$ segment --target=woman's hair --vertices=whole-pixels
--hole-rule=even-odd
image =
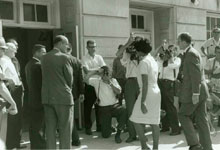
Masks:
[[[146,54],[151,53],[149,52],[153,49],[152,48],[148,39],[140,39],[140,40],[135,42],[134,47],[136,50],[136,51],[145,53]]]

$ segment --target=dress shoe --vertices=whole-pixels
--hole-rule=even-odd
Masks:
[[[120,137],[121,131],[122,130],[118,130],[115,136],[115,142],[117,143],[121,143],[122,141]]]
[[[168,129],[164,128],[165,129],[161,129],[160,132],[168,132],[169,131],[169,127]]]
[[[190,145],[189,150],[203,150],[202,146],[200,145],[193,145],[195,146],[191,146]]]
[[[81,144],[80,140],[75,140],[77,141],[72,141],[72,146],[80,146]]]
[[[120,137],[120,135],[116,134],[115,137],[115,142],[119,144],[119,143],[123,142],[122,141]]]
[[[128,137],[128,140],[127,138],[126,143],[130,143],[138,139],[135,137]]]
[[[182,133],[179,131],[175,132],[172,132],[168,135],[173,136],[180,135]]]
[[[91,129],[86,129],[85,132],[87,135],[92,135],[92,133]]]

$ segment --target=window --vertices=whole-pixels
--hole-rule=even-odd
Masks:
[[[24,17],[24,21],[42,22],[48,23],[48,9],[47,5],[32,4],[24,3],[23,6]]]
[[[207,17],[206,20],[207,34],[207,39],[211,38],[212,36],[212,29],[216,27],[219,27],[220,29],[220,16],[219,18],[217,17]]]
[[[0,19],[13,20],[14,20],[14,16],[13,13],[14,15],[13,8],[13,2],[7,1],[0,1]]]
[[[144,22],[144,16],[140,15],[131,15],[131,22],[132,28],[137,29],[144,29],[144,25],[145,27]]]

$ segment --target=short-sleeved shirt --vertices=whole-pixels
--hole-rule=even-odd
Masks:
[[[211,55],[215,56],[215,48],[216,46],[220,46],[220,39],[219,41],[215,41],[215,39],[213,38],[211,38],[209,39],[203,43],[202,47],[205,49],[206,49],[206,53],[209,55]]]
[[[13,80],[14,84],[18,86],[20,86],[22,83],[20,79],[19,80],[19,76],[13,63],[11,59],[7,56],[2,56],[4,57],[0,58],[0,65],[4,75],[5,75],[6,78]]]
[[[137,61],[133,60],[130,60],[130,57],[131,55],[125,51],[124,50],[123,56],[121,60],[122,65],[126,67],[126,78],[135,77],[137,77],[137,73],[138,69],[137,70],[138,65]]]
[[[215,61],[215,58],[210,58],[207,62],[205,66],[205,70],[209,71],[213,71],[213,75],[214,73],[215,75],[220,73],[220,63],[217,61]],[[220,78],[217,78],[211,77],[210,81],[211,79],[211,81],[214,85],[212,89],[214,93],[215,92],[220,93]]]
[[[156,62],[158,62],[159,70],[159,79],[165,79],[173,81],[176,79],[179,72],[179,70],[181,63],[181,59],[178,57],[174,57],[173,63],[167,63],[169,64],[165,67],[163,67],[163,61],[159,60]],[[174,72],[175,69],[175,74]]]
[[[102,77],[94,77],[89,79],[89,85],[93,86],[95,88],[96,94],[100,101],[99,106],[107,106],[112,105],[118,102],[118,99],[117,101],[116,96],[112,88],[109,84],[104,83],[101,78]],[[112,84],[117,87],[120,88],[121,88],[116,79],[112,78],[111,81],[112,79]]]
[[[100,55],[95,54],[93,59],[93,57],[92,57],[88,54],[86,54],[86,55],[82,57],[82,66],[86,67],[88,69],[98,69],[103,66],[107,66],[106,65],[104,61],[102,56]]]

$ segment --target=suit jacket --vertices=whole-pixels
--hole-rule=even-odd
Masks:
[[[42,73],[42,103],[45,104],[52,104],[69,105],[74,105],[72,93],[73,75],[73,71],[71,63],[71,57],[68,55],[61,52],[57,49],[52,50],[42,57],[41,63]]]
[[[75,57],[71,55],[70,54],[72,69],[73,67],[73,77],[74,81],[73,82],[72,91],[74,99],[78,99],[80,94],[84,94],[84,84],[83,79],[82,66],[80,60],[79,60]]]
[[[208,96],[209,95],[207,86],[205,82],[204,67],[203,69],[202,59],[199,52],[195,49],[193,47],[189,47],[185,55],[183,63],[183,78],[182,87],[180,95],[180,102],[183,103],[192,103],[192,97],[193,93],[199,93],[200,95],[199,97],[200,101],[206,100]]]
[[[39,60],[32,58],[27,64],[25,67],[25,72],[27,85],[29,106],[33,109],[43,109],[43,107],[41,97],[42,78],[41,63]]]

